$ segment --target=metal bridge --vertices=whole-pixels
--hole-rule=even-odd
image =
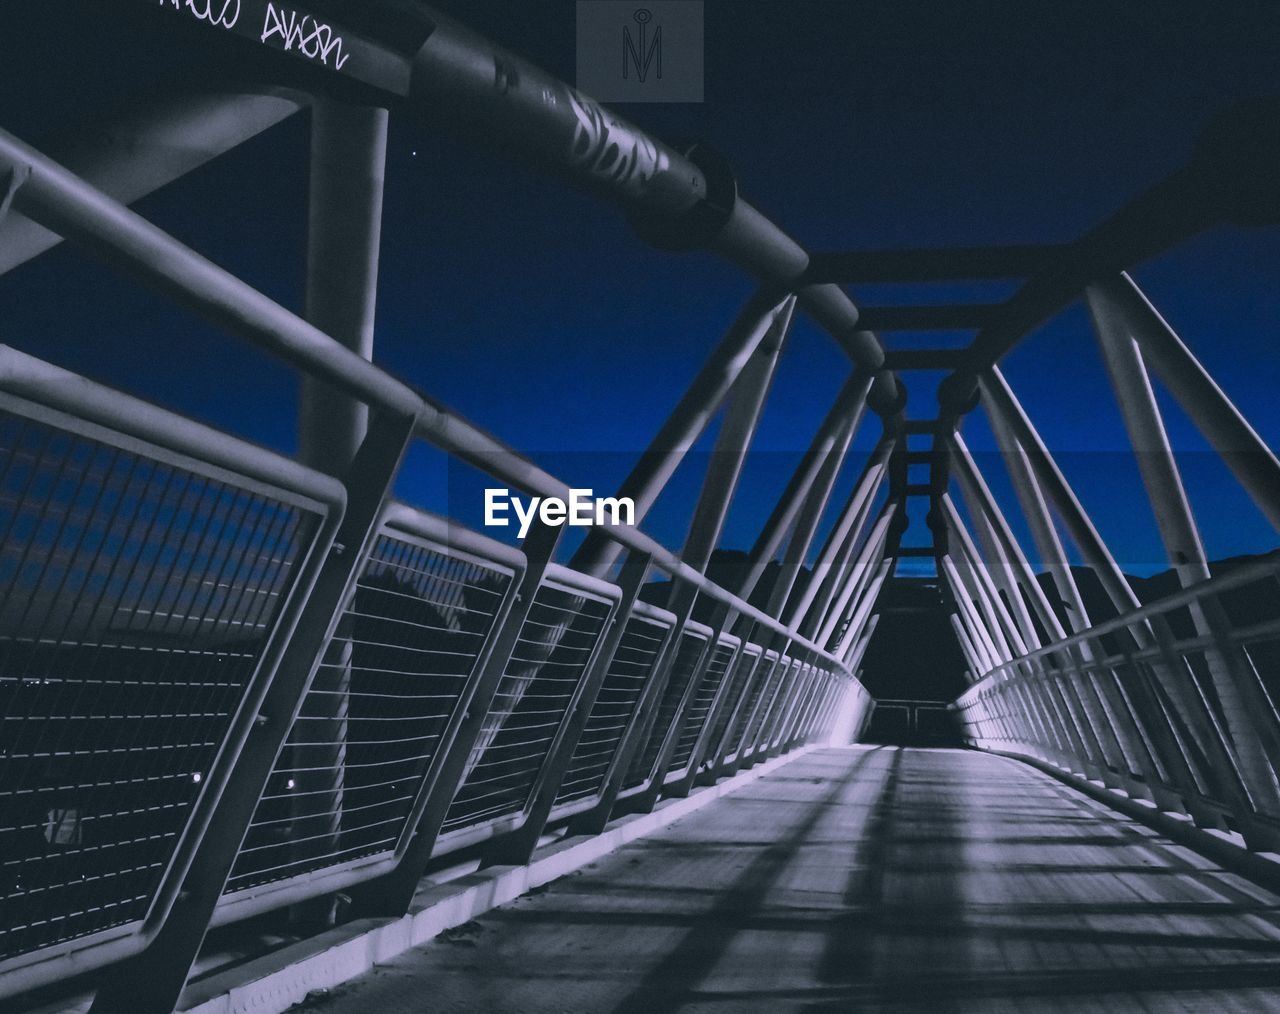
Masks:
[[[405,974],[351,994],[363,1009],[408,1008],[433,989],[443,1010],[841,1009],[948,1002],[964,1009],[1138,1009],[1151,998],[1196,1009],[1276,1009],[1280,956],[1276,853],[1280,851],[1280,556],[1212,573],[1152,384],[1164,386],[1271,524],[1280,527],[1280,462],[1126,271],[1222,222],[1267,226],[1279,218],[1280,106],[1264,102],[1231,110],[1207,127],[1189,162],[1073,242],[1039,246],[809,253],[740,194],[728,160],[704,144],[671,145],[431,9],[410,2],[137,0],[108,7],[147,46],[182,50],[244,83],[234,91],[149,94],[119,117],[45,151],[0,130],[0,272],[11,272],[63,241],[291,368],[301,380],[300,453],[290,459],[4,345],[0,354],[0,996],[11,1009],[278,1010],[349,977],[338,939]],[[634,500],[637,524],[598,526],[569,554],[563,527],[544,517],[516,547],[390,495],[420,442],[525,495],[569,499],[570,485],[473,423],[372,363],[383,175],[389,121],[417,117],[616,204],[643,240],[666,251],[709,250],[750,276],[757,290],[707,355],[615,495]],[[1031,330],[1083,298],[1178,588],[1141,601],[998,365]],[[306,306],[291,310],[130,209],[133,203],[287,120],[310,118]],[[791,327],[804,314],[847,355],[849,375],[737,571],[708,576]],[[923,608],[953,635],[965,687],[953,701],[874,700],[861,680],[904,558],[932,562]],[[436,933],[468,933],[465,914],[423,929],[424,898],[463,882],[489,884],[492,902],[552,878],[569,852],[596,865],[495,916],[468,962],[442,946],[396,957]],[[1012,296],[992,304],[855,307],[848,286],[974,279],[1016,281]],[[644,520],[696,442],[715,441],[679,550],[646,535]],[[1002,504],[959,431],[969,415],[986,416],[1017,501]],[[963,349],[895,349],[876,334],[904,329],[974,331]],[[913,371],[946,371],[933,419],[904,416]],[[282,984],[221,993],[211,985],[273,961],[283,946]],[[903,543],[911,504],[927,503],[929,545]],[[861,424],[880,427],[874,450],[856,472],[853,439]]]

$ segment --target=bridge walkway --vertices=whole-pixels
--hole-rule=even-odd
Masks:
[[[398,959],[316,1005],[335,1014],[416,1011],[567,1012],[910,1011],[1280,1011],[1280,913],[1276,896],[1021,763],[974,751],[863,747],[813,751],[659,832]]]

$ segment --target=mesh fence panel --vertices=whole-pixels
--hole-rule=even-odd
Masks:
[[[727,756],[739,753],[748,741],[747,737],[756,718],[772,673],[777,663],[777,652],[770,651],[765,653],[751,674],[750,686],[744,693],[744,701],[726,734],[724,743]]]
[[[629,789],[643,784],[651,774],[666,735],[674,720],[676,712],[687,688],[694,676],[708,639],[706,635],[686,629],[682,635],[655,718],[646,738],[644,748],[637,751],[623,787]]]
[[[561,804],[589,797],[599,792],[633,715],[646,682],[652,677],[653,669],[670,626],[634,614],[628,622],[556,797],[556,803]]]
[[[229,892],[393,851],[449,721],[480,658],[514,577],[509,571],[385,533],[379,537],[361,575],[353,601],[343,617],[273,771],[229,880]]]
[[[759,666],[760,650],[752,645],[746,645],[735,667],[732,683],[728,689],[726,698],[718,712],[708,736],[708,746],[703,762],[703,766],[715,763],[729,741],[730,723],[740,728],[741,715],[734,715],[745,702]]]
[[[238,487],[230,477],[213,478],[128,442],[128,449],[0,412],[0,918],[0,957],[26,952],[143,918],[299,567],[321,522],[321,513]]]
[[[718,643],[712,653],[704,675],[696,690],[687,710],[669,768],[671,773],[679,773],[688,767],[694,750],[736,650],[736,645],[732,643]]]
[[[460,787],[447,812],[441,833],[460,830],[520,812],[526,805],[553,740],[587,666],[601,638],[612,605],[607,601],[558,584],[544,582],[539,588],[508,663],[478,740],[471,751]]]

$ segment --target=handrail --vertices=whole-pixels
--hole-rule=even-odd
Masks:
[[[1228,573],[1190,584],[1160,599],[1018,656],[992,668],[968,688],[962,697],[978,690],[987,680],[1007,669],[1079,646],[1162,614],[1193,604],[1211,595],[1218,595],[1269,576],[1280,576],[1280,554],[1250,563]]]

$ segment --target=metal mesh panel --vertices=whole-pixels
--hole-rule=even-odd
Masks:
[[[751,684],[745,695],[745,700],[725,738],[726,749],[731,753],[739,750],[747,741],[746,737],[749,732],[764,694],[769,678],[777,663],[777,654],[768,651],[756,665],[751,677]]]
[[[788,739],[801,735],[806,720],[820,695],[821,685],[821,672],[816,666],[808,665],[805,671],[806,682],[798,698],[789,718],[786,733]]]
[[[671,626],[634,614],[628,622],[556,797],[557,805],[591,796],[600,790],[630,722],[646,682],[650,676]]]
[[[714,649],[703,677],[696,690],[687,710],[669,768],[670,772],[677,773],[687,768],[700,735],[737,648],[736,644],[720,642]]]
[[[733,681],[726,693],[726,697],[716,716],[707,740],[708,746],[702,762],[703,766],[714,763],[720,755],[726,740],[726,733],[736,710],[744,699],[754,678],[759,664],[760,650],[747,644],[735,666]]]
[[[319,526],[321,513],[236,487],[229,476],[212,478],[131,443],[128,450],[0,411],[0,913],[0,955],[11,956],[143,918],[301,562]]]
[[[393,851],[442,736],[476,666],[512,583],[512,572],[384,533],[379,537],[359,579],[355,596],[343,617],[268,782],[228,882],[230,892]]]
[[[759,712],[744,741],[744,750],[751,751],[757,750],[772,732],[772,722],[775,714],[790,685],[790,681],[798,665],[788,656],[783,656],[774,671]]]
[[[526,805],[553,740],[581,678],[601,638],[611,607],[609,602],[560,585],[544,582],[538,589],[478,739],[468,759],[461,785],[447,812],[442,828],[443,834],[520,812]]]
[[[797,663],[790,683],[783,691],[771,717],[771,730],[769,734],[769,746],[774,747],[779,745],[789,730],[795,715],[796,709],[800,707],[807,691],[812,668],[806,663]]]
[[[706,635],[686,629],[683,633],[657,713],[649,732],[643,750],[637,751],[628,773],[624,788],[632,788],[640,785],[650,776],[666,735],[674,720],[676,712],[687,688],[695,675],[695,671],[708,639]]]

